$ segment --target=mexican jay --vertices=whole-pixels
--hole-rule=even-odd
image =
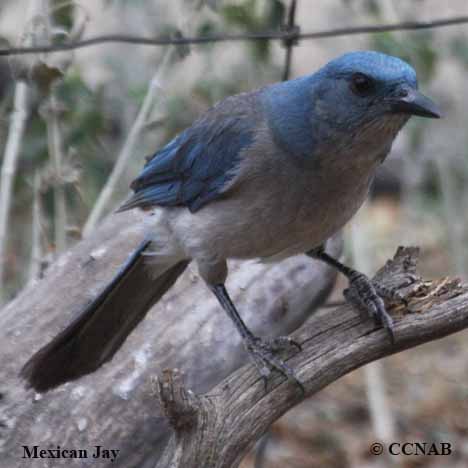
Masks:
[[[313,74],[229,97],[217,104],[150,158],[131,186],[134,193],[120,209],[142,209],[148,212],[148,236],[122,267],[113,280],[69,326],[29,360],[21,372],[30,386],[42,392],[94,371],[111,358],[149,309],[172,285],[191,261],[195,262],[200,276],[215,295],[239,332],[254,363],[265,380],[273,369],[301,385],[294,372],[276,353],[281,347],[298,344],[286,337],[264,339],[253,335],[243,322],[224,285],[228,272],[226,260],[259,258],[264,261],[277,261],[297,254],[306,253],[335,267],[350,279],[346,297],[357,308],[365,310],[385,327],[393,341],[393,323],[382,299],[399,296],[328,255],[323,247],[327,240],[348,222],[365,200],[375,172],[387,155],[397,134],[412,115],[437,118],[441,116],[434,103],[419,92],[415,72],[411,66],[398,58],[371,51],[348,53],[331,61]]]

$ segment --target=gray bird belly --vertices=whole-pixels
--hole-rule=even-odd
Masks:
[[[365,199],[368,192],[368,184],[352,187],[341,187],[336,190],[327,190],[323,192],[318,190],[304,196],[302,204],[296,206],[296,212],[292,206],[290,211],[298,213],[295,217],[291,217],[288,223],[272,223],[271,231],[276,241],[269,246],[265,246],[265,250],[259,256],[264,261],[278,261],[291,256],[306,252],[322,244],[342,228],[352,217],[360,207]]]
[[[212,203],[193,215],[186,210],[181,211],[176,215],[172,212],[171,224],[180,244],[188,256],[196,259],[209,257],[214,260],[224,258],[237,258],[241,259],[260,258],[265,261],[275,261],[307,251],[323,243],[346,224],[362,204],[368,192],[369,178],[361,176],[355,180],[344,181],[338,177],[334,180],[328,180],[326,184],[306,174],[299,174],[293,179],[288,175],[277,174],[274,181],[269,181],[266,177],[263,182],[247,183],[235,193],[225,199]]]

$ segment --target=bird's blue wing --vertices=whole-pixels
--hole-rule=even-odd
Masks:
[[[187,206],[191,212],[195,212],[214,199],[220,196],[228,184],[236,174],[243,150],[252,143],[255,124],[245,103],[239,102],[236,107],[236,100],[231,98],[214,107],[202,118],[176,137],[149,159],[141,173],[131,184],[134,194],[119,210],[120,211],[136,207],[147,208],[158,206]]]

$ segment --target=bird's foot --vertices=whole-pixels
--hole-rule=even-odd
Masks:
[[[384,302],[384,298],[390,302],[402,302],[406,303],[404,296],[396,289],[386,287],[377,282],[370,279],[365,275],[359,272],[355,271],[349,279],[349,287],[344,291],[344,295],[347,301],[353,305],[360,312],[364,312],[375,320],[376,324],[382,325],[386,330],[393,345],[395,340],[394,335],[394,327],[393,320],[387,311]]]
[[[292,368],[287,365],[282,359],[277,356],[277,353],[289,348],[294,347],[300,351],[303,348],[297,342],[286,336],[282,336],[274,338],[264,339],[254,336],[245,339],[245,346],[257,369],[265,385],[265,392],[267,389],[267,380],[274,368],[289,379],[297,384],[303,393],[305,393],[305,389]]]

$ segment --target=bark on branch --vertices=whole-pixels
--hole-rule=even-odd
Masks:
[[[393,260],[389,261],[376,275],[386,286],[402,288],[409,305],[394,305],[391,310],[396,322],[395,334],[396,342],[391,345],[383,329],[368,319],[362,320],[347,306],[325,311],[315,316],[293,335],[294,339],[303,345],[303,350],[289,357],[289,364],[296,370],[306,389],[306,395],[302,394],[296,384],[287,381],[279,374],[271,380],[267,393],[253,366],[245,366],[229,376],[207,394],[198,396],[183,387],[179,371],[166,371],[158,386],[158,394],[161,405],[174,430],[173,435],[157,468],[231,468],[237,466],[258,438],[267,430],[269,426],[290,408],[352,370],[369,362],[431,340],[436,339],[468,327],[468,286],[461,284],[459,280],[447,278],[426,282],[416,275],[417,248],[399,248]]]

